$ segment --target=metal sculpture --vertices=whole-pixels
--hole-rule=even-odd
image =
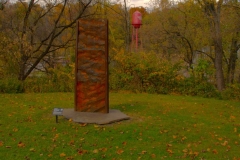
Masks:
[[[84,19],[80,19],[77,24],[77,39],[76,58],[75,83],[75,111],[84,112],[96,112],[107,113],[109,112],[108,77],[108,21],[101,19],[90,19],[92,20]]]

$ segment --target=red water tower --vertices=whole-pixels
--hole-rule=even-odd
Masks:
[[[135,11],[133,14],[132,19],[132,24],[134,27],[135,28],[140,28],[140,25],[142,25],[142,15],[139,11]]]
[[[142,24],[142,15],[139,11],[135,11],[132,16],[132,24],[134,28],[133,27],[132,42],[133,44],[134,40],[134,33],[136,37],[135,39],[136,49],[137,52],[138,44],[138,30]]]

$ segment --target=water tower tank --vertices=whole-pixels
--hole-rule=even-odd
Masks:
[[[132,19],[132,24],[134,27],[135,28],[140,28],[140,25],[142,25],[142,15],[139,11],[135,11],[133,14]]]

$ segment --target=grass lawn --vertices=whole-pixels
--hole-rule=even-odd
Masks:
[[[131,117],[131,120],[124,121],[107,125],[81,124],[75,123],[67,120],[63,117],[59,117],[59,124],[55,123],[55,118],[52,114],[53,107],[69,108],[73,108],[73,93],[47,93],[43,94],[0,94],[0,158],[6,160],[16,160],[61,159],[92,160],[90,159],[109,159],[135,160],[140,159],[198,159],[223,159],[240,160],[240,102],[181,96],[120,93],[110,93],[110,108],[120,110]]]

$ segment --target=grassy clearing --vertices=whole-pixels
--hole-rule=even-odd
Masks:
[[[87,125],[74,123],[67,120],[62,117],[58,118],[60,123],[56,124],[52,111],[54,107],[73,108],[73,93],[49,93],[45,94],[0,94],[0,156],[10,160],[15,159],[69,159],[97,159],[121,159],[125,160],[144,159],[214,159],[240,159],[240,103],[235,101],[229,101],[191,97],[163,95],[138,94],[122,93],[110,93],[110,108],[119,109],[131,117],[131,120],[121,122],[107,125],[99,126],[92,124]]]

